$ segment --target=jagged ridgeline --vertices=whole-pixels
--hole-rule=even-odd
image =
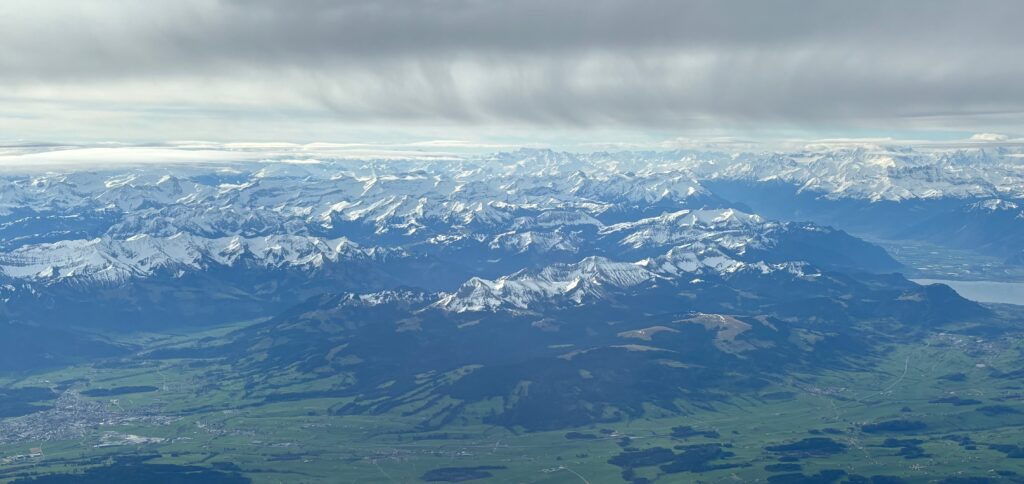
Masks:
[[[897,276],[850,276],[805,266],[736,263],[724,271],[698,267],[676,252],[637,263],[618,263],[596,258],[490,280],[473,279],[452,293],[388,292],[360,296],[350,294],[315,298],[268,322],[235,333],[231,344],[211,348],[164,351],[152,357],[224,357],[247,379],[250,396],[269,402],[334,396],[344,401],[331,409],[336,414],[383,414],[394,412],[422,417],[423,431],[455,423],[488,423],[532,430],[548,430],[637,417],[650,413],[680,413],[687,407],[755,392],[793,372],[868,367],[890,342],[912,339],[948,322],[987,318],[987,311],[943,286],[920,287]],[[296,393],[277,391],[263,384],[286,372],[297,372],[312,380],[329,375],[345,374],[345,384],[328,390]]]
[[[637,160],[622,163],[609,155],[580,156],[541,151],[524,151],[488,158],[454,161],[336,162],[314,165],[242,164],[219,167],[134,168],[117,171],[35,175],[6,175],[0,206],[0,293],[4,300],[3,313],[10,319],[122,329],[207,324],[267,316],[323,292],[371,292],[408,286],[433,291],[452,290],[471,277],[497,277],[514,271],[599,256],[625,262],[658,255],[673,247],[717,251],[734,259],[772,263],[799,259],[824,267],[890,272],[899,266],[882,250],[839,231],[810,224],[772,222],[746,211],[706,189],[685,164]]]
[[[904,342],[947,324],[985,320],[988,312],[944,286],[919,286],[894,273],[903,269],[885,250],[838,229],[809,222],[771,220],[718,191],[730,192],[731,183],[801,183],[825,205],[850,194],[852,204],[932,194],[916,188],[918,170],[893,170],[863,151],[836,152],[808,162],[806,153],[762,158],[693,152],[576,155],[530,150],[480,158],[445,161],[338,161],[307,165],[268,163],[9,176],[0,211],[0,279],[6,332],[60,327],[98,358],[129,350],[86,335],[82,331],[185,329],[258,318],[270,319],[234,332],[216,344],[156,351],[147,357],[212,359],[229,362],[246,383],[247,396],[267,402],[318,397],[338,398],[333,414],[400,413],[418,417],[426,430],[457,422],[481,422],[534,430],[569,427],[660,412],[671,413],[739,393],[753,393],[792,372],[868,366],[897,336]],[[872,186],[826,182],[825,169],[859,163]],[[284,373],[307,382],[332,376],[329,387],[303,392],[281,391],[272,381]],[[1017,206],[1010,203],[977,204],[985,189],[955,191],[969,210]],[[955,161],[907,153],[891,164],[947,166]],[[972,180],[1005,176],[975,155]],[[762,177],[771,166],[789,168],[785,179]]]

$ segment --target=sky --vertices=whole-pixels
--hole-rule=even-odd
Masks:
[[[250,0],[3,0],[0,4],[0,143],[89,142],[155,143],[179,140],[371,143],[454,143],[460,146],[662,146],[675,140],[829,138],[963,139],[980,132],[1012,137],[1024,136],[1024,28],[1024,2],[988,0],[823,1],[475,0]]]

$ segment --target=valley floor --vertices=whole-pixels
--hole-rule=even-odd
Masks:
[[[184,476],[191,482],[457,482],[490,477],[499,482],[851,482],[903,482],[877,476],[891,476],[914,482],[975,482],[956,478],[976,477],[996,482],[1024,480],[1024,381],[1024,338],[1020,333],[992,337],[950,331],[933,333],[922,342],[896,346],[880,361],[859,363],[847,371],[792,375],[768,390],[741,396],[730,395],[702,406],[681,402],[682,416],[651,407],[642,418],[550,432],[528,432],[458,420],[430,430],[418,427],[428,416],[403,407],[381,415],[335,416],[329,410],[344,399],[317,396],[344,383],[330,377],[311,379],[296,374],[260,375],[262,391],[247,389],[247,377],[231,376],[225,362],[205,359],[159,360],[141,356],[93,365],[72,367],[0,380],[0,397],[22,394],[11,389],[50,389],[50,396],[28,391],[29,409],[0,399],[0,465],[0,482],[76,482],[88,476],[97,482],[136,479],[158,482]],[[135,342],[149,349],[220,337],[229,327],[198,335],[138,337]],[[999,311],[1020,313],[1020,307],[1002,306]],[[295,397],[275,400],[274,394]]]
[[[1008,282],[1024,282],[1024,265],[1009,265],[1004,259],[983,254],[971,250],[953,249],[926,242],[903,240],[885,240],[865,236],[864,238],[883,247],[895,259],[906,266],[905,274],[908,278],[921,279]]]

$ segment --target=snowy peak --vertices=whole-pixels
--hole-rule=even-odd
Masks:
[[[1000,199],[988,199],[969,205],[968,209],[972,211],[997,212],[1020,212],[1020,206],[1016,203],[1011,201]]]
[[[708,242],[712,241],[736,249],[748,243],[759,235],[765,223],[759,216],[744,213],[733,209],[693,210],[688,209],[636,221],[617,224],[605,228],[601,231],[602,235],[612,237],[621,237],[618,244],[636,249],[655,246],[678,245],[700,241]]]
[[[773,249],[782,226],[734,209],[699,183],[703,179],[779,176],[804,183],[836,183],[861,171],[881,180],[934,178],[937,187],[949,174],[933,164],[986,175],[1003,165],[989,158],[964,156],[936,161],[913,152],[823,151],[762,155],[686,151],[573,154],[546,150],[522,150],[454,160],[331,160],[314,163],[238,163],[222,166],[145,167],[32,175],[16,174],[2,176],[6,188],[0,191],[0,275],[41,285],[66,281],[85,286],[230,269],[280,271],[306,276],[350,260],[368,258],[388,266],[388,276],[403,280],[403,263],[454,273],[433,287],[433,274],[417,280],[431,291],[451,289],[472,275],[510,273],[523,268],[549,267],[531,274],[537,281],[554,284],[581,298],[600,296],[602,288],[623,285],[626,280],[705,270],[725,271],[733,263],[753,263],[744,254]],[[611,268],[619,262],[587,262],[588,255],[635,261],[664,253],[677,246],[696,254],[652,275]],[[583,260],[571,270],[551,263]],[[219,271],[217,277],[231,281],[232,271]],[[477,291],[494,290],[478,280]],[[527,283],[509,276],[508,285]],[[383,285],[366,288],[371,291],[388,288]]]
[[[627,294],[633,290],[662,282],[666,284],[697,284],[704,281],[699,277],[723,279],[739,274],[767,275],[780,272],[797,277],[816,277],[821,274],[818,270],[803,262],[767,263],[761,261],[746,262],[733,259],[715,248],[695,244],[690,246],[673,248],[664,255],[635,262],[617,262],[601,257],[588,257],[574,264],[555,264],[536,271],[524,271],[492,280],[474,277],[453,292],[442,296],[433,306],[454,313],[503,311],[520,312],[538,311],[551,305],[578,306]]]
[[[180,277],[188,272],[205,270],[213,266],[230,267],[245,262],[268,268],[295,267],[316,268],[343,260],[368,256],[358,246],[344,238],[329,240],[310,237],[277,235],[256,238],[230,237],[210,239],[180,233],[169,237],[154,237],[142,234],[125,239],[100,238],[88,240],[71,240],[54,243],[26,246],[0,256],[0,272],[12,278],[38,280],[49,283],[67,280],[85,282],[122,283],[129,279],[150,277],[160,273],[170,273]]]
[[[803,151],[765,155],[744,154],[724,163],[699,163],[691,166],[701,179],[708,178],[759,181],[780,180],[800,187],[803,192],[819,193],[829,198],[852,198],[876,201],[898,201],[911,199],[966,198],[1007,195],[1017,198],[1024,195],[1024,171],[1020,166],[1018,153],[981,149],[971,149],[919,151],[897,147],[874,146],[850,148],[816,147]]]
[[[453,312],[511,310],[529,310],[532,306],[551,300],[563,300],[578,305],[592,299],[605,297],[613,291],[629,288],[654,280],[658,277],[638,264],[615,262],[599,257],[588,257],[575,264],[556,264],[535,272],[522,272],[494,280],[473,278],[453,293],[446,295],[437,303],[438,307]]]

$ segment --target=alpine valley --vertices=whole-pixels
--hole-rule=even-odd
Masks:
[[[917,284],[918,279],[1022,284],[1024,272],[1024,149],[998,143],[973,146],[811,146],[788,152],[667,151],[574,153],[527,149],[484,155],[349,158],[298,145],[263,154],[230,149],[208,162],[5,169],[0,175],[0,482],[455,482],[490,479],[496,482],[1024,482],[1024,359],[1024,300],[978,303],[945,284]]]

